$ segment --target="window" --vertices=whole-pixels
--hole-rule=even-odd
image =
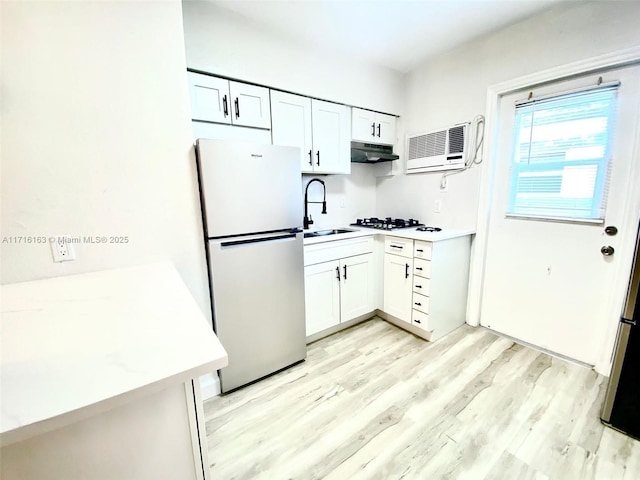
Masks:
[[[612,136],[618,85],[612,85],[523,102],[516,105],[514,140],[510,189],[507,216],[578,221],[602,222],[605,213],[611,140]]]

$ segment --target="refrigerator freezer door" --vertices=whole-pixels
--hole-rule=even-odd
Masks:
[[[628,343],[629,336],[631,329],[631,325],[621,322],[619,326],[612,367],[610,375],[609,382],[601,415],[601,419],[608,424],[611,419],[611,415],[615,401],[623,365]]]
[[[303,234],[276,234],[245,236],[209,241],[210,267],[216,332],[229,357],[229,365],[220,371],[222,392],[227,392],[304,359],[306,355],[306,342],[304,300],[303,248]]]
[[[302,193],[301,174],[298,149],[294,147],[286,147],[230,141],[199,139],[197,145],[197,151],[202,197],[206,223],[207,237],[212,238],[255,232],[265,232],[298,227],[302,224]]]

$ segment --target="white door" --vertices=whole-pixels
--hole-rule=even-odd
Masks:
[[[411,322],[412,300],[413,281],[412,277],[413,259],[390,254],[385,254],[384,259],[384,304],[383,311],[403,321]]]
[[[339,261],[332,261],[305,267],[305,302],[306,336],[312,335],[340,323],[340,268]]]
[[[230,110],[229,81],[215,77],[191,72],[187,72],[189,84],[192,120],[225,123],[231,123]]]
[[[637,127],[639,72],[637,67],[601,73],[604,84],[620,80],[617,96],[617,113],[611,113],[609,121],[598,112],[607,103],[594,102],[552,110],[544,100],[547,95],[558,99],[558,94],[596,86],[598,74],[533,90],[533,96],[543,100],[531,118],[537,119],[534,128],[526,128],[526,122],[515,126],[516,100],[528,99],[528,91],[503,97],[501,101],[497,164],[494,171],[493,191],[481,312],[482,325],[543,348],[594,365],[601,356],[605,336],[611,325],[615,325],[620,312],[616,311],[613,281],[626,269],[618,262],[630,257],[630,243],[623,240],[631,228],[635,232],[637,224],[625,224],[625,203],[640,191],[630,184],[633,148]],[[602,194],[606,202],[601,213],[603,221],[576,221],[530,218],[534,215],[550,217],[555,215],[540,215],[536,209],[542,204],[559,213],[557,217],[566,217],[569,199],[573,208],[582,208],[599,183],[606,180],[606,172],[601,168],[596,176],[588,160],[599,156],[611,158],[609,189]],[[611,154],[603,156],[604,147],[596,145],[611,121],[615,122],[615,134],[610,142]],[[620,231],[615,237],[605,234],[606,226],[615,226]],[[512,164],[512,155],[525,155],[528,162]],[[609,245],[616,251],[613,255],[605,256],[600,249]],[[513,211],[530,209],[523,217],[514,216]],[[516,143],[514,137],[516,130],[522,135]],[[586,117],[576,120],[578,114]]]
[[[376,117],[377,122],[376,127],[376,134],[377,142],[384,144],[394,145],[396,141],[396,117],[390,115],[382,114],[377,114]]]
[[[375,140],[377,130],[376,117],[376,113],[371,111],[357,108],[352,108],[352,139],[357,141],[369,143]]]
[[[300,148],[300,163],[302,172],[313,172],[312,127],[311,99],[307,97],[271,90],[272,137],[274,145],[292,146]]]
[[[350,122],[348,106],[312,99],[313,151],[314,173],[350,173]]]
[[[271,123],[269,92],[268,88],[237,82],[230,81],[230,91],[232,102],[230,108],[233,125],[270,129]]]
[[[374,276],[373,265],[373,254],[369,253],[347,258],[341,260],[340,271],[342,276],[340,301],[341,299],[341,322],[346,322],[359,316],[370,313],[374,310],[373,291],[374,288],[373,283]]]

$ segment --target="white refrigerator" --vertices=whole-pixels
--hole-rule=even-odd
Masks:
[[[305,329],[301,174],[298,148],[216,140],[198,139],[196,148],[211,294],[214,329],[228,354],[229,365],[220,371],[221,391],[225,393],[306,359],[306,336]]]

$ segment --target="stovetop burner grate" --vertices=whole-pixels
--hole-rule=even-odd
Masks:
[[[352,223],[351,226],[356,226],[380,229],[389,230],[417,227],[425,226],[416,219],[403,219],[388,217],[382,219],[375,217],[370,217],[372,218],[357,219],[356,223]]]

